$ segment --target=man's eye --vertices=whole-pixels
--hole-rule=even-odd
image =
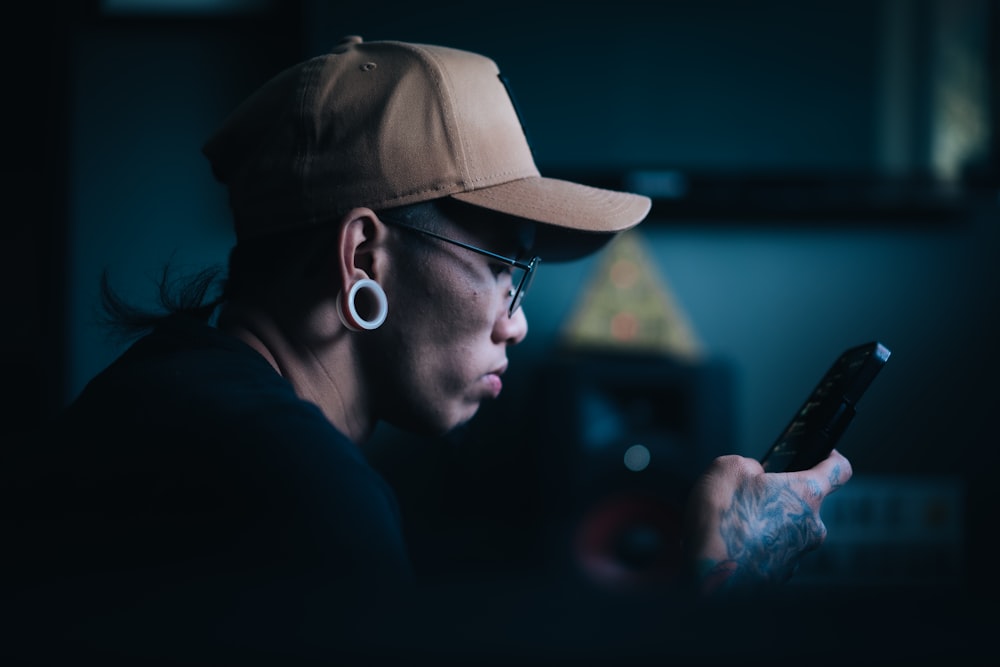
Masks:
[[[512,273],[513,266],[503,263],[497,262],[492,264],[492,270],[494,274],[499,277],[504,274],[508,274]]]

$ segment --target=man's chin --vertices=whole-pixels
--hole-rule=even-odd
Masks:
[[[482,401],[470,401],[457,406],[448,419],[447,423],[442,425],[442,430],[436,435],[452,435],[456,433],[460,433],[470,425],[478,414],[482,405]]]
[[[413,419],[400,423],[389,422],[393,427],[421,437],[444,437],[462,431],[473,419],[479,411],[479,403],[467,408],[459,415],[445,416],[438,420]]]

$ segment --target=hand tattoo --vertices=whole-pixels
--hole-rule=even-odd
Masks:
[[[727,558],[713,566],[712,571],[729,571],[726,583],[727,589],[741,584],[768,582],[784,582],[794,573],[802,553],[817,548],[825,536],[825,527],[805,499],[795,493],[787,483],[779,487],[763,482],[749,485],[736,494],[730,507],[721,513],[720,534],[726,547]]]

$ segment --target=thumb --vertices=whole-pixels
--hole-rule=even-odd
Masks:
[[[810,469],[802,472],[809,476],[811,482],[819,486],[819,491],[823,497],[837,490],[849,481],[853,474],[853,470],[849,460],[834,448],[828,457]]]

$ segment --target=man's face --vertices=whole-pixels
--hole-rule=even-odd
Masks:
[[[374,381],[379,416],[395,426],[427,434],[442,434],[471,419],[483,401],[496,398],[502,390],[502,376],[508,364],[507,348],[523,340],[527,332],[527,321],[522,308],[508,315],[512,285],[511,267],[465,248],[408,230],[389,227],[393,235],[393,262],[385,286],[389,302],[389,315],[384,325],[369,340],[372,347],[365,356],[374,364],[369,372]],[[464,224],[444,219],[434,230],[437,234],[512,258],[518,251],[512,226]]]

